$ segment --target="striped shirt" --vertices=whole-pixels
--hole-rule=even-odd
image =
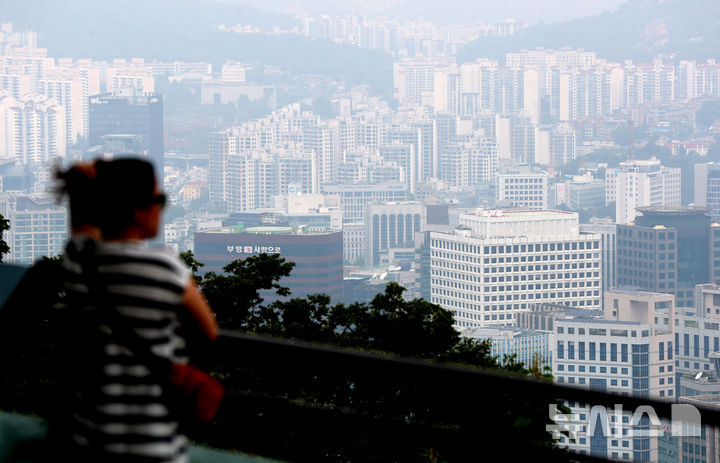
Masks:
[[[90,451],[101,458],[126,460],[136,462],[186,462],[186,438],[180,431],[177,417],[167,393],[166,374],[158,371],[158,362],[150,359],[151,355],[174,362],[186,362],[185,340],[180,331],[180,323],[184,319],[183,292],[189,282],[189,272],[179,259],[165,250],[148,249],[138,242],[93,243],[88,240],[76,239],[69,243],[63,260],[69,309],[77,321],[76,373],[74,377],[70,439],[79,451]],[[126,340],[131,331],[136,337],[131,343]],[[137,353],[138,344],[144,347],[143,352]]]

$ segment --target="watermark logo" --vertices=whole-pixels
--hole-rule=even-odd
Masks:
[[[630,415],[629,411],[624,411],[622,404],[615,404],[613,412],[609,413],[607,407],[598,405],[591,407],[589,413],[580,412],[555,404],[549,404],[548,415],[553,424],[546,425],[546,430],[551,434],[554,441],[558,442],[561,447],[565,446],[569,443],[576,443],[591,436],[596,437],[637,438],[660,437],[668,433],[676,437],[701,437],[701,414],[694,406],[687,404],[671,404],[671,424],[663,423],[651,406],[640,406]],[[567,438],[564,443],[560,443],[563,437]]]

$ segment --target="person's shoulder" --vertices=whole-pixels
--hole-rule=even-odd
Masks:
[[[147,258],[153,259],[160,263],[171,271],[178,279],[187,280],[190,276],[190,271],[183,261],[173,252],[169,249],[164,247],[152,247],[145,249]]]
[[[180,259],[169,250],[165,248],[147,247],[144,243],[138,242],[108,242],[98,244],[98,253],[102,261],[106,263],[111,263],[146,266],[153,266],[158,268],[162,268],[181,278],[187,278],[190,272]]]

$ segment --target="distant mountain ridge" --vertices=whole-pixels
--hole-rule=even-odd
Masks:
[[[290,16],[267,13],[242,5],[224,3],[214,0],[83,0],[62,1],[54,0],[2,0],[0,11],[0,22],[12,22],[16,30],[33,30],[38,33],[39,46],[47,48],[50,56],[63,57],[104,59],[133,56],[162,59],[185,59],[195,51],[213,31],[212,26],[220,24],[249,24],[267,29],[273,27],[290,28],[300,23]]]
[[[558,49],[563,47],[578,48],[597,52],[598,57],[614,61],[630,59],[640,62],[648,62],[658,55],[678,59],[693,59],[720,58],[720,0],[630,0],[615,11],[557,24],[532,26],[512,37],[500,38],[481,38],[464,46],[458,54],[458,62],[471,61],[481,57],[496,59],[503,63],[505,53],[540,47]]]
[[[33,30],[38,33],[38,46],[48,49],[49,56],[59,58],[91,58],[97,60],[138,57],[162,61],[206,61],[215,65],[231,60],[269,64],[299,74],[320,74],[343,80],[350,84],[369,84],[380,94],[392,94],[392,61],[390,56],[382,52],[324,41],[314,41],[298,35],[240,34],[216,30],[213,25],[252,25],[268,31],[273,26],[288,29],[299,24],[298,20],[289,16],[266,13],[243,5],[226,3],[214,0],[49,0],[1,0],[0,23],[12,22],[16,31]]]

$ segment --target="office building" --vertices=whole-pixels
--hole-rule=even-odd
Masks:
[[[589,224],[580,224],[580,232],[601,235],[601,255],[602,281],[601,285],[604,303],[604,293],[616,287],[616,268],[617,256],[616,252],[617,234],[617,228],[614,222],[595,221]]]
[[[696,285],[694,304],[678,308],[675,318],[675,346],[677,381],[684,375],[696,376],[699,372],[704,372],[710,375],[714,370],[712,354],[720,351],[720,287],[714,283]]]
[[[378,185],[364,185],[360,184],[342,185],[324,185],[322,189],[326,195],[334,195],[339,198],[340,208],[343,214],[343,223],[363,222],[365,215],[365,205],[375,203],[379,204],[391,202],[402,202],[406,200],[407,195],[405,185],[401,183],[394,184]]]
[[[414,260],[415,246],[415,233],[422,232],[426,230],[426,206],[419,202],[392,202],[381,204],[366,204],[364,220],[365,228],[364,236],[365,242],[364,246],[365,256],[364,262],[366,266],[376,267],[393,263],[391,254],[401,249],[413,254],[410,260]]]
[[[529,304],[543,302],[565,304],[576,308],[599,309],[601,302],[600,288],[601,278],[600,235],[579,233],[578,214],[555,211],[504,211],[494,210],[460,215],[458,227],[451,233],[431,232],[431,300],[454,313],[457,327],[483,326],[514,323],[518,314],[528,308]]]
[[[143,93],[132,89],[108,93],[90,97],[89,118],[89,146],[103,145],[104,141],[102,137],[110,135],[136,135],[141,137],[140,150],[139,154],[146,156],[149,161],[153,163],[158,180],[161,184],[164,177],[164,137],[163,114],[163,96],[157,93]]]
[[[197,260],[204,263],[203,271],[222,272],[222,267],[237,259],[242,259],[261,253],[278,254],[285,260],[296,264],[289,276],[283,278],[280,284],[289,288],[293,297],[304,297],[311,294],[328,294],[334,302],[343,300],[343,235],[342,231],[310,232],[307,228],[299,227],[267,226],[248,227],[238,225],[234,226],[195,232],[194,252]],[[262,295],[266,303],[279,298],[273,292],[264,291]]]
[[[573,318],[602,319],[604,313],[602,309],[579,309],[563,304],[538,302],[540,303],[530,303],[527,310],[517,314],[517,327],[530,330],[537,330],[554,332],[554,328],[557,321],[562,319]]]
[[[498,203],[512,207],[526,208],[532,210],[547,210],[549,203],[548,197],[549,195],[549,176],[546,172],[540,171],[534,171],[528,168],[521,168],[521,169],[504,173],[498,175],[498,180],[497,199]]]
[[[652,293],[621,289],[608,292],[605,297],[604,318],[600,320],[573,318],[557,320],[555,327],[555,349],[552,369],[556,382],[594,390],[658,399],[675,399],[677,392],[674,371],[673,326],[672,322],[674,306],[672,295]],[[573,443],[564,436],[559,443],[573,452],[609,459],[640,461],[658,461],[658,437],[630,437],[628,433],[632,425],[629,414],[621,415],[622,422],[615,421],[607,430],[592,412],[590,404],[568,403],[571,409],[575,429],[581,431]]]
[[[720,226],[711,225],[707,208],[682,206],[683,207],[650,207],[640,208],[634,224],[617,225],[617,285],[622,286],[633,286],[649,291],[670,293],[675,295],[677,306],[682,307],[691,307],[694,302],[694,287],[720,278],[720,258],[714,255],[720,256]]]
[[[694,205],[709,207],[711,215],[714,221],[720,220],[720,163],[714,162],[695,164],[694,169]]]
[[[10,195],[7,202],[9,213],[5,215],[10,222],[10,229],[6,236],[6,241],[10,248],[8,262],[20,264],[31,264],[42,257],[54,257],[63,253],[68,235],[68,217],[66,208],[57,205],[54,198],[49,195],[38,196]]]
[[[571,210],[586,210],[601,207],[605,205],[605,181],[595,179],[590,176],[576,176],[571,180],[562,183],[565,202]]]
[[[546,367],[551,368],[552,360],[551,349],[554,337],[552,331],[531,330],[507,326],[497,326],[499,327],[485,328],[474,327],[461,330],[461,336],[477,340],[491,340],[491,355],[496,357],[501,365],[507,364],[510,359],[523,364],[526,369],[534,368],[544,373]]]

